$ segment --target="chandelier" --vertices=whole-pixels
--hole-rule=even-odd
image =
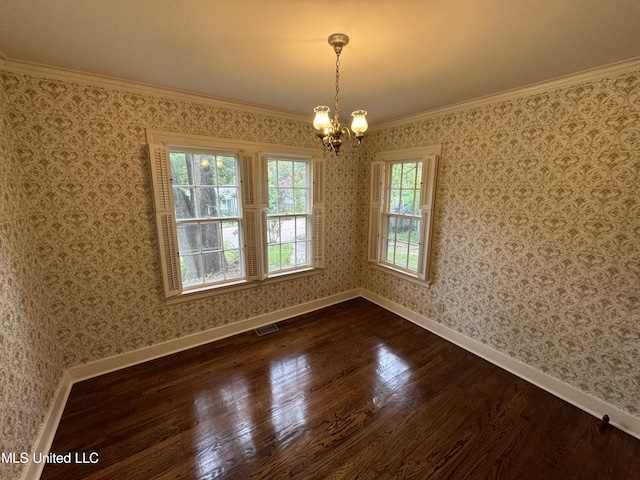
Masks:
[[[337,157],[343,141],[343,135],[355,146],[359,145],[368,127],[366,118],[367,112],[364,110],[359,110],[352,112],[352,120],[351,129],[341,126],[339,122],[339,78],[340,54],[344,46],[348,44],[349,38],[346,34],[338,33],[328,36],[328,42],[333,48],[336,54],[336,78],[335,111],[334,118],[330,119],[329,115],[330,109],[326,106],[318,106],[314,108],[315,116],[313,122],[317,137],[321,140],[323,146],[329,151],[333,151]]]

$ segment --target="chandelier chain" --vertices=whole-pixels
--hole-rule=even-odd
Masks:
[[[340,56],[340,52],[336,52],[336,84],[335,107],[335,116],[334,116],[336,124],[338,123],[339,113],[339,76]]]

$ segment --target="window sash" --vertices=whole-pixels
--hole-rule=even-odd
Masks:
[[[240,217],[230,218],[184,220],[177,220],[176,224],[183,291],[186,291],[199,288],[243,280],[245,276],[244,259],[244,241],[242,233],[242,221]],[[181,230],[190,226],[195,227],[197,242],[190,250],[181,241]],[[218,234],[217,245],[205,244],[206,237],[204,231],[207,226],[213,226],[211,233]]]
[[[300,214],[290,215],[285,214],[281,215],[267,215],[267,221],[268,239],[267,243],[268,257],[268,270],[270,274],[297,270],[303,268],[308,268],[312,266],[312,257],[311,253],[312,245],[312,237],[311,233],[312,225],[312,218],[311,214]],[[293,236],[283,238],[282,230],[284,221],[290,221],[293,225],[286,226],[288,230],[293,229]],[[282,256],[288,253],[291,261],[286,263]],[[276,229],[274,224],[278,224]]]
[[[391,214],[386,212],[382,214],[383,222],[383,230],[380,262],[413,274],[417,273],[419,265],[420,251],[422,247],[422,243],[420,238],[421,226],[421,217],[417,216],[398,214]]]

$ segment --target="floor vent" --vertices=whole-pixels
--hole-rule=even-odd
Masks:
[[[268,334],[274,332],[278,330],[278,328],[275,324],[271,324],[255,329],[256,334],[260,336]]]

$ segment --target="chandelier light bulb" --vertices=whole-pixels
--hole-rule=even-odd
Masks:
[[[329,113],[330,109],[326,106],[318,106],[314,108],[315,116],[313,122],[314,128],[322,132],[326,132],[329,128],[331,124],[331,121],[329,117]]]
[[[352,120],[351,129],[355,134],[358,137],[362,136],[367,129],[368,125],[366,118],[367,112],[364,110],[358,110],[351,113],[353,118]]]

